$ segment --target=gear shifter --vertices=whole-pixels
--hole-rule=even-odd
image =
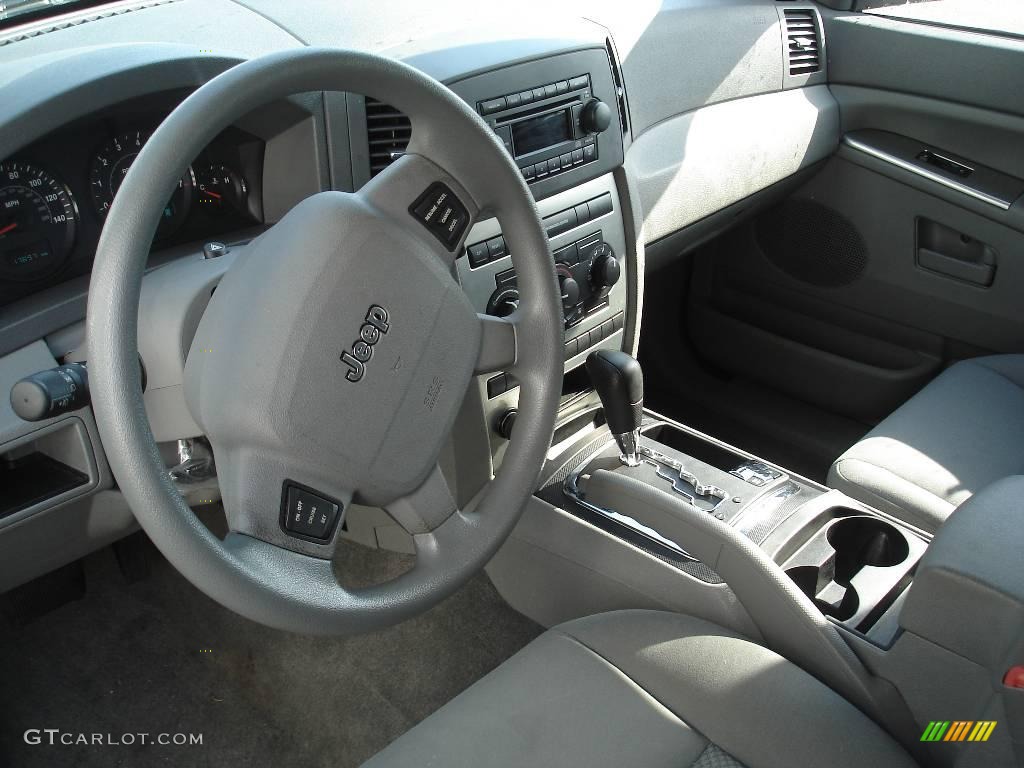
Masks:
[[[640,462],[638,455],[639,441],[643,410],[643,376],[641,366],[635,358],[621,351],[597,350],[588,355],[585,366],[592,382],[602,401],[607,422],[621,452],[621,460],[628,466],[637,466]]]

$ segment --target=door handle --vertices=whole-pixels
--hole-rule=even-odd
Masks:
[[[949,278],[983,287],[991,286],[994,281],[997,264],[997,253],[992,247],[983,242],[924,217],[917,217],[916,222],[916,263],[920,268]]]
[[[986,287],[993,283],[996,269],[994,264],[975,263],[950,256],[925,248],[919,248],[917,254],[917,263],[923,268],[959,280]]]

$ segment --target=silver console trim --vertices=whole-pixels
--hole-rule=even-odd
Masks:
[[[641,446],[639,452],[648,462],[655,466],[659,477],[670,482],[672,490],[692,503],[697,499],[678,486],[678,482],[682,481],[692,486],[696,495],[700,497],[717,499],[709,510],[698,510],[707,513],[713,513],[723,501],[729,497],[729,493],[715,485],[705,485],[694,475],[686,470],[682,463],[646,446]],[[666,469],[671,469],[675,474],[670,473]]]
[[[648,463],[655,468],[658,476],[671,482],[671,489],[692,504],[696,499],[678,487],[677,482],[680,478],[690,484],[699,496],[716,500],[710,510],[696,510],[703,514],[713,514],[720,504],[728,498],[728,493],[719,487],[701,483],[697,477],[685,470],[683,464],[645,445],[638,445],[637,450],[642,462]],[[579,485],[579,479],[591,461],[587,459],[569,475],[563,483],[563,493],[585,509],[614,521],[651,540],[667,547],[692,562],[701,562],[677,543],[663,536],[659,532],[620,512],[600,506],[586,500],[585,495]],[[604,442],[602,448],[592,454],[591,459],[612,443],[618,447],[618,442],[614,440]]]
[[[570,475],[563,484],[563,493],[583,508],[614,521],[647,538],[672,550],[690,562],[700,562],[698,558],[693,556],[675,542],[663,536],[655,530],[643,524],[631,517],[587,501],[578,485],[578,480],[583,468],[590,462],[588,461]]]
[[[612,435],[620,451],[620,460],[627,466],[635,467],[640,465],[641,461],[639,457],[641,451],[640,446],[640,427],[630,432],[615,434]]]

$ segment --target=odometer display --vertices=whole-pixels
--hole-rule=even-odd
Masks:
[[[64,263],[74,246],[77,221],[77,209],[70,193],[65,186],[40,168],[17,160],[0,163],[0,279],[27,281],[42,279],[55,273]]]
[[[150,135],[137,130],[115,136],[97,151],[90,165],[90,185],[96,209],[101,218],[105,217],[129,169]],[[177,230],[187,216],[194,192],[195,181],[193,172],[190,167],[181,179],[166,206],[156,233],[156,239],[167,237]]]

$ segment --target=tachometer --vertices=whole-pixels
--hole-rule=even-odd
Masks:
[[[38,167],[19,161],[0,162],[0,278],[23,281],[35,280],[51,275],[63,264],[74,245],[78,213],[74,200],[66,186]]]
[[[113,137],[97,151],[90,165],[90,181],[94,203],[100,216],[105,217],[122,182],[132,163],[149,137],[148,133],[133,131]],[[195,179],[191,166],[181,178],[165,209],[156,233],[156,239],[167,237],[177,229],[187,216],[193,195]]]

